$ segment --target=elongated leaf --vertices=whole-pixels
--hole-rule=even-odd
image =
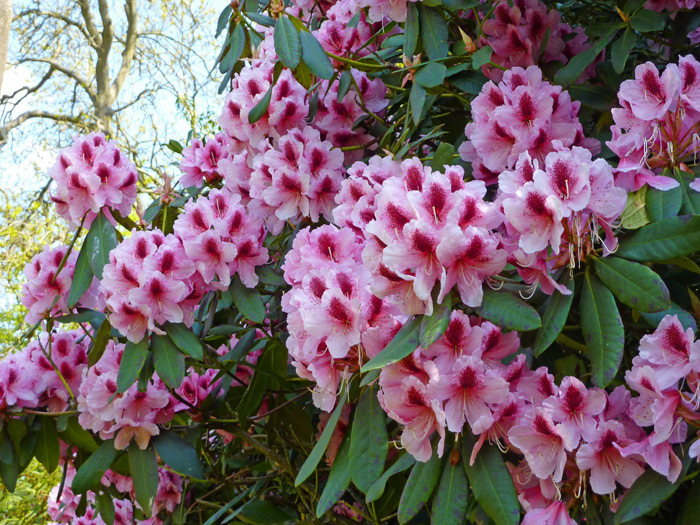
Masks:
[[[275,350],[272,346],[264,349],[257,362],[259,370],[255,372],[241,400],[237,406],[236,411],[239,420],[242,424],[246,423],[248,418],[258,410],[262,401],[266,389],[272,384],[273,379],[268,373],[272,371],[274,358],[273,355]]]
[[[403,54],[409,58],[414,56],[417,44],[419,31],[419,24],[418,11],[414,2],[407,2],[407,13],[404,33]]]
[[[94,337],[94,342],[91,347],[88,354],[88,366],[90,367],[94,365],[99,361],[103,354],[109,341],[112,327],[109,320],[105,319],[101,324],[99,329]]]
[[[443,171],[444,167],[452,164],[454,153],[454,146],[444,142],[439,145],[434,154],[430,164],[431,168],[435,171]]]
[[[460,461],[453,465],[448,460],[443,468],[440,480],[433,502],[431,512],[431,522],[436,525],[449,523],[460,524],[464,522],[466,512],[468,503],[468,489],[469,485],[464,468]]]
[[[234,304],[240,313],[248,319],[257,323],[262,323],[265,319],[265,307],[259,292],[255,289],[246,288],[237,276],[232,281],[230,289],[231,290]]]
[[[431,62],[419,69],[415,76],[415,81],[425,88],[432,88],[441,85],[444,81],[447,69],[443,64],[435,62]]]
[[[404,452],[387,470],[380,478],[375,481],[366,494],[366,501],[369,503],[377,500],[383,495],[387,482],[391,476],[404,471],[411,467],[416,461],[410,454]]]
[[[448,294],[443,300],[442,304],[436,304],[432,316],[423,316],[421,321],[419,341],[422,348],[427,348],[436,341],[443,335],[449,324],[452,308],[452,304],[451,295]]]
[[[254,499],[247,503],[242,507],[240,512],[247,520],[247,522],[251,522],[256,525],[271,525],[287,523],[298,523],[298,516],[293,510],[270,501]]]
[[[663,191],[652,188],[648,188],[646,196],[646,206],[647,214],[651,222],[655,222],[662,219],[677,216],[683,203],[683,190],[681,186],[669,190]]]
[[[342,101],[349,90],[353,78],[349,70],[344,70],[340,76],[338,83],[337,98],[338,102],[342,102]]]
[[[44,466],[48,473],[52,473],[58,466],[60,457],[60,448],[58,436],[56,429],[55,423],[51,417],[40,417],[41,428],[37,434],[37,438],[34,450],[34,454],[39,462]]]
[[[695,180],[695,176],[686,172],[681,171],[676,167],[675,174],[675,178],[679,181],[680,185],[679,190],[682,194],[682,205],[679,212],[685,215],[700,215],[700,192],[696,191],[689,187],[689,184]]]
[[[480,71],[465,71],[448,77],[449,82],[466,93],[473,95],[478,95],[481,91],[487,79]]]
[[[134,488],[136,499],[147,516],[151,516],[153,504],[158,488],[159,477],[158,474],[158,464],[155,451],[150,447],[145,450],[140,449],[134,442],[127,449],[128,461]]]
[[[274,81],[265,94],[258,102],[248,114],[248,120],[250,124],[254,124],[262,118],[266,114],[270,104],[272,91],[274,86]]]
[[[381,352],[362,367],[361,371],[366,372],[371,370],[383,368],[388,365],[399,361],[413,352],[418,346],[421,321],[420,317],[415,317],[407,322],[396,335]]]
[[[426,92],[424,88],[417,83],[414,83],[411,89],[410,96],[410,106],[412,118],[414,125],[418,126],[421,121],[421,117],[426,99]]]
[[[657,12],[645,9],[641,9],[635,13],[630,17],[630,24],[632,28],[642,33],[649,32],[659,31],[664,28],[666,21],[666,17]]]
[[[204,471],[198,454],[194,447],[173,431],[166,430],[162,432],[154,439],[153,444],[158,454],[161,458],[171,469],[180,474],[199,479],[204,478]]]
[[[93,273],[98,279],[102,279],[103,271],[104,266],[109,262],[109,252],[116,247],[118,243],[115,229],[102,212],[100,212],[93,221],[84,243],[89,257],[90,267]]]
[[[218,19],[215,37],[218,38],[222,31],[227,27],[232,10],[232,5],[227,5],[222,11]]]
[[[0,478],[6,490],[11,493],[15,492],[17,480],[19,476],[19,466],[18,459],[16,455],[14,447],[11,445],[9,448],[9,452],[10,456],[8,461],[0,461]]]
[[[68,305],[71,307],[75,306],[91,285],[94,277],[93,272],[90,266],[90,260],[88,248],[86,242],[84,242],[78,255],[74,271],[71,287],[67,301]]]
[[[573,100],[578,100],[584,105],[603,111],[607,111],[618,102],[612,91],[608,88],[604,86],[585,84],[571,85],[568,90]]]
[[[300,38],[302,46],[302,57],[304,62],[315,76],[323,79],[330,80],[334,73],[334,69],[328,56],[323,48],[314,35],[307,31],[300,31]]]
[[[687,216],[682,216],[663,219],[643,227],[630,237],[622,241],[616,255],[625,258],[643,262],[653,262],[665,260],[687,255],[700,251],[700,216]]]
[[[592,365],[592,380],[595,386],[605,388],[615,376],[621,362],[624,344],[624,328],[612,293],[594,276],[586,273],[583,284],[583,291],[581,299],[581,326],[587,349],[587,353]]]
[[[347,489],[350,483],[351,479],[350,446],[350,433],[346,432],[344,439],[339,448],[332,466],[329,476],[316,508],[316,516],[320,518],[332,507],[334,506]]]
[[[398,509],[398,520],[401,524],[406,523],[412,519],[422,508],[428,501],[434,490],[440,476],[441,468],[441,460],[437,455],[435,450],[427,462],[417,462],[412,469],[401,496]]]
[[[185,354],[195,359],[200,360],[203,358],[203,347],[198,337],[182,323],[175,324],[171,323],[166,323],[163,327],[175,345]]]
[[[96,310],[79,308],[77,313],[69,314],[54,318],[55,321],[61,323],[96,323],[99,327],[105,319],[105,314]]]
[[[627,28],[618,39],[617,38],[611,47],[611,60],[614,71],[619,74],[623,73],[629,55],[637,40],[637,35],[632,29]]]
[[[110,466],[116,457],[118,452],[114,447],[114,439],[106,441],[94,452],[90,456],[78,469],[72,483],[72,489],[75,494],[83,494],[89,490],[98,486],[103,475]]]
[[[77,415],[68,418],[65,429],[58,433],[59,437],[65,442],[77,447],[82,451],[91,453],[97,450],[99,447],[92,434],[81,426],[80,426]]]
[[[537,329],[541,326],[541,321],[539,315],[536,310],[516,296],[509,292],[497,291],[486,289],[483,296],[482,304],[477,310],[478,314],[482,317],[500,326],[511,330],[526,331]]]
[[[691,327],[694,331],[697,330],[697,324],[693,316],[678,305],[672,301],[669,309],[662,312],[654,313],[641,313],[642,317],[654,327],[657,327],[666,315],[677,315],[684,329]]]
[[[96,508],[103,521],[108,525],[113,525],[116,518],[116,514],[114,504],[111,495],[106,492],[100,492],[96,497]]]
[[[614,257],[597,258],[593,259],[596,272],[601,281],[611,290],[622,303],[639,311],[652,313],[666,310],[671,307],[669,291],[660,276],[647,267],[641,264]]]
[[[542,326],[537,332],[533,346],[533,353],[536,358],[540,355],[555,341],[565,324],[574,298],[574,284],[571,280],[567,285],[572,294],[565,295],[556,290],[548,300],[544,303],[544,310],[541,317],[542,321]]]
[[[118,392],[122,393],[126,392],[137,379],[145,363],[148,353],[148,338],[144,337],[140,342],[134,343],[130,341],[127,342],[124,349],[117,377],[117,386]]]
[[[377,397],[378,385],[373,385],[365,390],[355,411],[351,431],[350,458],[350,469],[353,482],[362,492],[366,492],[383,472],[388,450],[388,436],[386,426],[386,414],[380,405]]]
[[[491,60],[492,55],[493,51],[491,47],[487,45],[481,48],[472,55],[472,66],[475,70],[480,69],[483,65],[488,64]]]
[[[517,525],[520,520],[520,514],[518,500],[512,479],[505,465],[502,457],[497,447],[493,445],[484,445],[477,454],[473,465],[468,465],[473,445],[473,440],[465,439],[462,454],[462,459],[472,490],[473,495],[491,519],[498,525]]]
[[[284,65],[290,69],[295,69],[299,64],[301,56],[301,44],[299,32],[290,19],[285,16],[278,18],[274,32],[274,39],[275,51]]]
[[[628,522],[633,519],[643,516],[653,510],[660,504],[672,495],[680,485],[692,461],[687,453],[682,458],[682,469],[677,481],[672,483],[664,476],[650,469],[637,479],[625,496],[614,516],[614,524],[617,525]]]
[[[446,57],[449,49],[448,44],[448,31],[447,26],[442,14],[436,8],[419,5],[420,23],[420,34],[423,47],[428,56],[432,61]]]
[[[574,56],[565,66],[558,70],[555,76],[555,82],[560,85],[567,86],[576,82],[583,72],[595,59],[598,54],[606,47],[617,31],[617,29],[611,29],[593,45],[584,51]]]
[[[629,230],[641,228],[651,222],[646,209],[646,195],[648,190],[648,186],[644,186],[636,192],[628,193],[626,205],[620,217],[622,227]]]
[[[295,480],[295,486],[298,486],[306,480],[315,470],[318,464],[321,460],[327,448],[347,398],[347,393],[344,391],[339,400],[326,425],[322,434],[301,468]]]
[[[693,484],[683,503],[680,515],[677,522],[677,525],[695,525],[697,521],[698,516],[700,516],[700,483],[696,481]]]
[[[185,357],[178,349],[167,335],[162,335],[152,334],[151,344],[153,355],[153,363],[156,372],[166,386],[174,389],[179,388],[184,378],[185,370]]]

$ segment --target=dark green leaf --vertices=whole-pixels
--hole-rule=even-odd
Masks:
[[[648,188],[646,195],[646,206],[647,214],[651,222],[656,222],[662,219],[677,216],[683,203],[683,190],[680,186],[669,190],[663,191],[652,188]]]
[[[481,91],[487,79],[480,71],[465,71],[449,77],[449,82],[466,93],[473,95],[478,95]]]
[[[476,70],[489,63],[491,59],[493,51],[491,47],[487,45],[481,48],[475,52],[472,56],[472,67]]]
[[[582,331],[587,347],[587,353],[592,365],[592,381],[595,386],[605,388],[612,380],[616,374],[622,358],[624,343],[624,328],[612,293],[594,276],[587,272],[584,279],[582,295],[580,305],[580,318]]]
[[[468,489],[469,485],[463,465],[459,461],[456,465],[452,465],[450,461],[446,461],[444,466],[438,487],[433,501],[431,515],[431,522],[436,525],[449,523],[456,524],[460,524],[464,522],[466,512],[468,503]]]
[[[377,500],[383,495],[387,482],[391,476],[404,471],[411,467],[415,462],[415,458],[411,455],[405,452],[403,452],[398,458],[387,470],[380,478],[375,481],[366,494],[366,500],[368,503]]]
[[[418,126],[421,121],[421,117],[426,99],[426,90],[420,85],[415,82],[412,86],[410,94],[410,108],[414,125]]]
[[[449,324],[452,310],[452,301],[451,296],[449,293],[443,300],[441,304],[435,304],[433,314],[429,316],[422,316],[420,330],[419,343],[422,348],[427,348],[436,341],[443,335]]]
[[[90,260],[88,247],[86,242],[84,241],[76,261],[71,287],[67,301],[69,307],[75,306],[91,285],[94,277],[93,272],[90,266]]]
[[[155,451],[150,447],[144,450],[132,443],[127,450],[128,460],[136,499],[147,516],[151,516],[153,505],[158,488],[159,479],[158,472],[158,463]]]
[[[328,421],[320,438],[314,447],[299,471],[295,481],[295,486],[299,486],[302,483],[315,471],[318,464],[321,460],[327,448],[336,426],[348,394],[344,391],[342,395],[339,399],[337,404]]]
[[[167,335],[161,335],[153,334],[151,337],[151,345],[153,356],[153,363],[156,372],[166,386],[174,389],[179,388],[184,378],[185,370],[185,357],[178,349]]]
[[[425,88],[433,88],[441,85],[444,81],[447,69],[443,64],[435,62],[430,62],[418,70],[415,76],[415,81]]]
[[[183,147],[179,142],[173,139],[171,139],[167,144],[168,149],[178,154],[181,154],[184,148]]]
[[[215,37],[218,38],[221,33],[228,25],[229,19],[232,12],[232,5],[227,5],[223,10],[220,15],[217,24],[216,32]]]
[[[272,502],[258,499],[254,499],[245,504],[241,510],[241,514],[250,522],[256,525],[272,525],[286,523],[298,523],[298,517],[294,511],[288,508]]]
[[[34,450],[34,454],[39,462],[44,466],[48,473],[52,473],[58,466],[60,457],[60,448],[58,436],[56,430],[55,423],[51,417],[40,417],[41,427],[37,434],[37,438]]]
[[[671,307],[669,291],[660,276],[644,265],[614,257],[607,257],[601,258],[595,257],[593,261],[596,272],[601,281],[613,292],[622,303],[638,311],[653,313],[666,310]]]
[[[221,61],[219,69],[221,73],[226,73],[231,69],[240,58],[244,50],[246,42],[246,34],[242,23],[237,23],[234,30],[228,40],[228,51]]]
[[[257,337],[256,330],[251,329],[242,336],[234,346],[231,351],[221,358],[221,361],[239,361],[250,352]]]
[[[627,28],[623,33],[611,46],[611,60],[614,71],[619,74],[623,73],[629,55],[637,40],[637,35],[632,29]]]
[[[99,514],[103,521],[108,525],[113,525],[116,518],[116,514],[114,504],[111,495],[107,492],[100,492],[96,497],[96,507]]]
[[[259,292],[255,289],[245,287],[237,276],[232,279],[230,288],[232,295],[234,304],[239,312],[245,317],[250,320],[257,323],[263,323],[265,319],[265,307]]]
[[[248,114],[248,120],[250,124],[254,124],[262,118],[266,114],[271,100],[271,96],[274,85],[273,81],[265,94],[258,102]]]
[[[90,323],[97,322],[99,327],[105,319],[105,314],[96,310],[79,308],[77,309],[77,313],[64,315],[59,317],[55,317],[54,320],[60,323],[84,323],[88,322]]]
[[[412,519],[422,508],[426,504],[434,490],[440,476],[441,459],[437,455],[435,449],[427,462],[416,462],[406,483],[400,499],[398,510],[398,520],[401,524],[406,523]]]
[[[448,166],[452,164],[454,153],[454,146],[443,141],[438,147],[433,155],[430,165],[433,171],[443,171],[445,166]]]
[[[558,70],[555,76],[555,83],[565,86],[575,83],[584,71],[595,59],[598,54],[606,47],[617,31],[617,28],[608,30],[606,34],[592,46],[572,58],[565,66]]]
[[[695,179],[694,175],[686,172],[683,172],[676,168],[675,173],[675,178],[680,182],[680,190],[682,194],[682,205],[680,209],[680,213],[687,215],[700,215],[700,192],[696,191],[689,187],[689,184],[693,182]]]
[[[267,347],[262,353],[257,362],[258,369],[254,374],[241,400],[237,406],[236,411],[239,420],[243,425],[251,415],[256,412],[259,408],[267,388],[271,383],[272,379],[269,374],[272,371],[274,358],[273,355],[275,351],[273,347]]]
[[[164,430],[157,436],[153,442],[156,451],[166,465],[176,472],[182,475],[200,479],[204,479],[204,473],[199,455],[193,446],[173,431]]]
[[[442,0],[442,5],[451,11],[464,10],[472,8],[477,6],[481,3],[477,0]]]
[[[90,367],[96,364],[103,355],[110,337],[112,327],[109,320],[105,319],[101,324],[99,329],[94,337],[94,341],[88,353],[88,366]]]
[[[527,331],[536,329],[541,326],[541,321],[536,310],[519,298],[509,292],[495,291],[488,288],[484,291],[482,303],[477,312],[480,316],[502,327],[510,330]]]
[[[16,483],[20,473],[19,468],[18,459],[15,452],[14,446],[10,445],[9,450],[11,455],[8,461],[0,461],[0,479],[8,492],[13,493],[16,488]]]
[[[388,365],[399,361],[413,352],[418,346],[421,321],[421,317],[415,317],[407,322],[381,352],[362,367],[361,371],[365,372],[376,369],[380,369]]]
[[[616,103],[616,99],[609,89],[603,86],[587,84],[573,85],[567,88],[573,100],[579,101],[584,105],[602,111],[608,111]]]
[[[109,252],[116,247],[118,243],[116,231],[112,225],[101,211],[94,219],[86,237],[84,243],[89,257],[90,267],[93,273],[98,279],[102,279],[103,269],[105,265],[109,263]]]
[[[299,32],[292,22],[288,17],[280,17],[277,21],[274,32],[274,41],[275,51],[278,57],[284,65],[290,69],[294,69],[299,65],[301,57],[301,44]]]
[[[87,459],[78,469],[72,483],[72,489],[75,494],[83,494],[89,490],[98,486],[102,477],[116,457],[118,452],[114,447],[114,439],[106,441],[94,452]]]
[[[616,254],[618,256],[643,262],[655,262],[691,254],[700,251],[700,216],[685,216],[666,218],[641,228],[633,235],[623,240]]]
[[[665,316],[670,315],[677,315],[684,329],[691,327],[695,332],[697,329],[697,324],[693,316],[678,305],[677,303],[671,302],[671,308],[662,312],[654,313],[641,313],[642,317],[654,327],[658,326]]]
[[[334,68],[324,49],[311,32],[301,31],[300,36],[302,47],[302,56],[304,62],[315,76],[323,79],[330,80],[334,73]]]
[[[126,392],[137,379],[145,363],[148,352],[148,338],[145,337],[137,343],[127,341],[123,353],[117,377],[117,386],[118,392],[122,393]]]
[[[662,30],[666,23],[666,17],[660,13],[646,9],[642,9],[634,13],[630,18],[630,24],[632,28],[642,33],[658,31]]]
[[[446,57],[449,49],[448,44],[448,29],[443,15],[436,9],[432,7],[427,7],[423,5],[419,5],[420,17],[420,35],[423,48],[431,60],[441,59]]]
[[[277,273],[269,266],[260,266],[256,268],[256,272],[261,282],[268,285],[278,287],[288,286],[283,277]]]
[[[79,423],[78,416],[72,416],[67,421],[66,428],[58,434],[61,439],[62,440],[71,445],[78,447],[79,450],[91,453],[97,450],[99,447],[96,441],[91,433],[83,428]]]
[[[677,521],[677,525],[696,525],[697,523],[698,516],[700,516],[700,482],[696,480],[693,483],[691,488],[686,496],[681,509],[680,515]]]
[[[197,360],[201,360],[203,357],[203,347],[198,337],[182,323],[175,324],[171,323],[166,323],[163,327],[175,345],[185,354]]]
[[[403,54],[410,59],[414,56],[417,44],[419,31],[419,26],[418,11],[414,2],[407,2],[407,13],[404,33]]]
[[[342,102],[350,87],[353,79],[351,72],[348,70],[342,71],[342,73],[338,82],[338,86],[337,97],[338,102]]]
[[[316,516],[320,518],[332,507],[334,506],[347,489],[351,481],[350,446],[350,433],[346,432],[343,440],[338,450],[325,486],[317,505],[316,510]]]
[[[567,286],[572,293],[567,296],[556,290],[548,300],[544,304],[544,310],[541,317],[542,322],[542,326],[537,332],[533,346],[533,353],[536,358],[540,355],[555,341],[565,324],[574,298],[574,285],[573,281],[568,281]]]
[[[469,464],[474,440],[465,439],[462,454],[462,461],[471,485],[473,495],[491,519],[498,525],[517,525],[520,520],[520,514],[518,500],[512,479],[505,465],[501,454],[495,445],[484,445],[477,454],[473,465]]]
[[[378,385],[373,385],[365,390],[355,411],[351,431],[350,458],[350,469],[353,482],[364,494],[383,472],[388,450],[388,435],[386,427],[386,414],[380,405],[377,397]]]

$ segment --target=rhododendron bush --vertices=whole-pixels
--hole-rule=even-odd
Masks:
[[[0,362],[0,479],[10,491],[32,458],[64,476],[49,498],[48,515],[53,523],[424,523],[569,524],[626,523],[646,515],[654,522],[696,523],[699,517],[700,340],[695,339],[700,308],[700,85],[699,14],[694,0],[605,2],[338,0],[274,2],[226,5],[217,24],[224,41],[218,64],[221,73],[219,134],[168,144],[179,164],[147,207],[135,165],[115,141],[98,132],[77,138],[56,156],[51,197],[74,236],[69,246],[48,246],[27,264],[24,294],[29,329],[15,351]]]

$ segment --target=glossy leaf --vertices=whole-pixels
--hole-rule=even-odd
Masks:
[[[620,217],[622,227],[628,230],[637,229],[650,223],[651,222],[648,215],[646,207],[646,195],[648,190],[648,186],[643,186],[639,191],[628,193],[626,205]]]
[[[153,445],[158,454],[168,467],[182,475],[200,479],[204,478],[204,471],[196,449],[187,441],[180,437],[176,432],[167,430],[162,430],[158,436],[153,440]]]
[[[290,69],[294,69],[299,65],[301,57],[301,42],[299,32],[290,19],[285,16],[281,16],[277,21],[274,31],[274,43],[275,51],[278,57],[285,66]]]
[[[421,121],[421,117],[426,99],[426,93],[424,88],[419,83],[414,83],[411,89],[410,96],[410,106],[413,123],[417,126]]]
[[[596,257],[593,260],[596,273],[600,279],[615,295],[623,303],[638,311],[653,313],[666,310],[671,306],[669,292],[661,277],[649,268],[641,264],[614,257],[606,257],[600,258]]]
[[[350,446],[350,433],[346,432],[345,436],[338,450],[323,491],[319,499],[316,509],[316,516],[320,518],[332,507],[338,502],[349,486],[351,479]]]
[[[452,300],[449,293],[443,300],[442,304],[435,304],[433,314],[429,316],[422,316],[420,330],[419,340],[421,348],[427,348],[441,337],[448,327],[452,310]]]
[[[509,292],[495,291],[488,288],[485,289],[481,306],[477,309],[477,313],[482,317],[504,328],[512,330],[524,331],[535,330],[541,326],[541,320],[536,310],[519,298]]]
[[[117,388],[118,392],[122,393],[126,392],[137,379],[145,363],[148,353],[148,338],[145,337],[137,343],[127,341],[122,356],[117,377]]]
[[[433,88],[441,85],[444,81],[447,69],[443,64],[435,62],[430,62],[418,70],[415,76],[415,81],[425,88]]]
[[[440,476],[442,462],[434,450],[430,459],[426,462],[417,462],[414,466],[404,487],[400,500],[398,510],[398,521],[402,524],[406,523],[412,519],[422,508],[428,501],[434,490]]]
[[[302,46],[302,57],[304,62],[310,70],[316,77],[328,80],[332,78],[334,71],[332,64],[325,51],[313,34],[307,31],[300,31],[300,38]]]
[[[445,167],[451,165],[454,157],[454,146],[448,143],[444,142],[439,144],[433,155],[433,157],[430,163],[431,168],[435,171],[443,171]]]
[[[419,30],[419,24],[418,11],[414,2],[407,2],[407,13],[404,31],[403,54],[411,59],[414,56],[417,45]]]
[[[92,434],[81,426],[77,415],[72,417],[68,418],[65,429],[58,433],[59,437],[68,444],[78,447],[79,450],[91,453],[97,450],[99,446]]]
[[[60,457],[60,448],[58,436],[56,430],[55,421],[50,417],[39,417],[41,426],[37,434],[37,438],[34,450],[34,454],[39,462],[42,464],[48,473],[52,473],[58,466]]]
[[[446,57],[449,49],[448,44],[448,29],[443,15],[435,8],[422,5],[419,6],[420,35],[423,48],[431,60],[441,59]]]
[[[695,180],[695,175],[675,169],[675,178],[680,182],[678,190],[682,193],[682,203],[680,213],[687,215],[700,215],[700,192],[696,191],[689,187],[689,184]]]
[[[200,360],[203,358],[203,349],[202,344],[197,336],[182,323],[166,323],[163,327],[166,332],[174,344],[185,354],[195,359]]]
[[[231,290],[234,304],[239,312],[245,317],[256,323],[264,323],[266,311],[261,297],[259,293],[256,289],[251,289],[244,286],[237,276],[232,280],[230,290]]]
[[[384,493],[387,481],[394,475],[404,471],[411,467],[416,461],[414,457],[406,452],[403,452],[389,468],[384,472],[380,478],[375,481],[366,493],[366,499],[367,503],[375,501],[381,497]]]
[[[104,474],[110,466],[116,457],[118,452],[114,447],[114,439],[107,440],[80,465],[72,481],[72,491],[76,494],[83,494],[89,490],[98,486]]]
[[[90,263],[89,250],[85,241],[83,244],[77,258],[70,291],[68,296],[67,303],[70,307],[75,306],[83,295],[87,292],[92,283],[94,275]]]
[[[558,291],[554,292],[551,297],[546,300],[544,304],[544,309],[541,316],[542,326],[537,332],[533,346],[533,353],[536,358],[540,355],[555,341],[565,324],[574,298],[574,284],[571,280],[567,285],[572,294],[565,295]]]
[[[240,513],[245,517],[247,521],[256,525],[272,525],[286,523],[298,523],[298,517],[294,511],[271,501],[257,499],[253,499],[244,505],[241,509]]]
[[[96,364],[103,355],[110,338],[112,328],[109,320],[105,319],[101,324],[99,329],[94,337],[94,341],[88,353],[88,366],[90,367]]]
[[[380,476],[383,472],[388,450],[388,435],[386,425],[386,414],[380,405],[377,397],[378,385],[366,388],[355,411],[351,429],[350,458],[350,469],[353,482],[362,492],[367,492],[371,486]]]
[[[644,33],[649,32],[658,31],[664,28],[666,20],[666,17],[661,14],[651,10],[642,9],[634,13],[630,18],[630,26],[637,31]]]
[[[690,326],[695,332],[697,329],[697,324],[693,316],[678,305],[677,303],[671,302],[671,307],[667,310],[656,313],[641,313],[642,317],[653,326],[657,327],[666,315],[677,315],[685,330]]]
[[[235,410],[242,425],[246,423],[247,419],[258,410],[265,394],[266,389],[273,385],[270,374],[273,370],[275,349],[272,347],[266,347],[258,359],[257,364],[259,369],[251,378],[249,385]]]
[[[594,276],[586,273],[583,283],[583,290],[580,305],[580,318],[582,331],[587,347],[587,355],[591,362],[592,384],[601,388],[605,388],[615,376],[619,367],[622,357],[624,345],[624,327],[612,293]]]
[[[272,92],[274,85],[273,81],[265,94],[250,111],[248,115],[248,120],[250,124],[254,124],[257,122],[267,113],[271,99]]]
[[[111,495],[105,492],[101,492],[95,496],[96,509],[102,519],[106,525],[113,525],[116,518],[116,513],[113,501]]]
[[[458,524],[463,523],[467,509],[468,501],[469,486],[464,467],[460,460],[453,466],[450,461],[446,461],[444,466],[431,508],[431,522],[436,525],[449,523]]]
[[[399,361],[413,352],[418,347],[421,322],[421,317],[415,317],[407,322],[381,352],[362,367],[360,371],[365,372],[376,369],[380,369],[388,365]]]
[[[584,71],[595,59],[598,54],[606,47],[617,31],[617,29],[611,29],[593,45],[584,51],[576,55],[563,67],[556,72],[554,79],[556,83],[565,86],[575,83]]]
[[[481,48],[475,52],[472,56],[472,67],[475,69],[479,69],[483,66],[489,63],[491,59],[493,51],[491,47],[487,45]]]
[[[185,370],[185,357],[178,349],[167,335],[161,335],[153,334],[151,337],[151,345],[153,356],[153,363],[156,372],[166,386],[175,389],[180,387],[184,378]]]
[[[158,472],[158,463],[155,451],[150,447],[144,450],[140,449],[135,443],[131,443],[127,450],[128,460],[136,499],[147,516],[150,517],[153,504],[158,488],[159,479]]]
[[[682,216],[663,219],[643,227],[630,237],[622,241],[616,254],[621,257],[642,262],[656,262],[692,254],[700,250],[700,216],[687,216]]]
[[[217,27],[215,37],[218,38],[221,33],[228,25],[229,19],[232,12],[232,5],[227,5],[221,12],[217,23]]]
[[[93,273],[98,279],[102,279],[104,266],[109,262],[109,252],[116,247],[118,243],[116,231],[112,225],[101,211],[94,219],[86,237],[84,243],[89,257],[90,267]]]
[[[652,188],[648,188],[646,196],[646,208],[647,214],[651,222],[655,222],[662,219],[677,216],[683,203],[683,191],[681,186],[669,190],[663,191]]]
[[[611,47],[611,60],[614,71],[619,74],[623,73],[629,55],[637,40],[637,35],[632,29],[628,28],[614,41]]]

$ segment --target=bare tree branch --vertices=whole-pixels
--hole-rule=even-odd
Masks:
[[[29,62],[40,63],[45,63],[51,66],[56,70],[73,79],[83,88],[93,102],[93,103],[97,103],[97,95],[94,89],[90,85],[88,81],[77,72],[64,66],[58,62],[52,59],[38,58],[27,57],[22,59],[18,62],[20,64]]]
[[[148,88],[144,90],[137,95],[137,97],[126,104],[113,110],[114,114],[118,113],[126,109],[139,101],[143,96],[154,93],[156,90]]]
[[[89,0],[79,0],[82,15],[89,34],[91,38],[93,47],[99,47],[101,44],[101,37],[94,22],[92,12],[89,4]]]
[[[36,85],[30,88],[26,86],[20,88],[11,94],[2,96],[0,99],[0,106],[11,102],[16,106],[18,104],[29,95],[39,90],[44,84],[52,76],[55,69],[53,66],[50,66],[48,71]],[[18,95],[25,90],[25,93],[17,101],[13,101],[14,97]]]
[[[82,114],[76,115],[77,116],[59,114],[41,110],[31,110],[23,113],[14,119],[7,122],[4,126],[0,128],[0,143],[4,143],[10,130],[20,125],[28,119],[36,118],[49,119],[58,122],[67,122],[75,124],[79,124],[82,119]]]
[[[19,13],[15,18],[16,20],[31,15],[56,19],[62,21],[68,25],[75,27],[85,36],[89,42],[91,39],[86,27],[82,24],[60,13],[51,11],[42,11],[39,9],[28,9]],[[90,42],[91,46],[94,43]]]

